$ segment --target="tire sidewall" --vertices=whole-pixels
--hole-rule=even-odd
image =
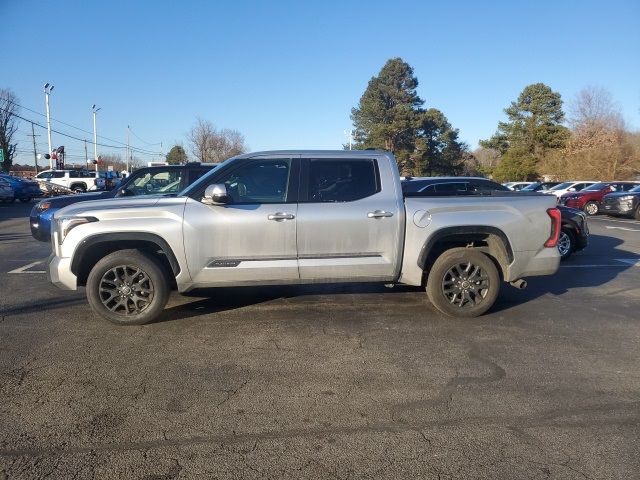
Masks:
[[[560,233],[563,233],[567,235],[569,239],[570,245],[569,249],[567,253],[563,255],[561,253],[561,260],[565,260],[569,258],[572,254],[574,250],[575,246],[575,236],[573,232],[569,229],[567,228],[562,228]]]
[[[140,325],[148,323],[157,318],[163,310],[168,299],[169,289],[166,273],[163,267],[153,258],[137,250],[122,250],[110,254],[99,260],[89,273],[86,284],[86,293],[89,303],[94,311],[107,320],[118,325]],[[99,284],[104,274],[112,268],[120,265],[129,265],[138,267],[148,275],[154,287],[154,297],[151,303],[141,314],[126,316],[117,314],[111,311],[104,306],[99,296]]]
[[[449,316],[455,317],[470,318],[479,316],[486,312],[494,303],[497,298],[501,284],[501,279],[498,271],[491,258],[479,251],[467,248],[456,248],[443,252],[436,260],[428,273],[427,292],[430,301],[441,312]],[[487,295],[478,306],[461,308],[451,304],[442,291],[442,282],[446,273],[454,265],[469,262],[479,266],[488,274],[490,287]]]

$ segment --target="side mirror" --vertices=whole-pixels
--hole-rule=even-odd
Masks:
[[[570,192],[574,192],[577,190],[573,187],[571,188],[570,188],[566,191]]]
[[[210,205],[222,205],[227,204],[231,202],[231,197],[227,194],[226,184],[212,184],[206,187],[202,203]]]

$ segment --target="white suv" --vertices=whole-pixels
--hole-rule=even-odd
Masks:
[[[37,180],[49,182],[58,185],[66,187],[76,192],[81,193],[96,189],[96,184],[95,180],[98,176],[98,173],[94,171],[75,169],[71,169],[69,170],[47,170],[40,173],[36,176]]]
[[[575,192],[580,191],[598,182],[596,181],[567,181],[553,187],[546,191],[545,193],[549,194],[553,194],[560,198],[564,194],[570,192]]]

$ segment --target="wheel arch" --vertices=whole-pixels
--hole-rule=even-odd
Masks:
[[[175,286],[175,277],[180,273],[181,269],[176,257],[169,244],[160,236],[152,233],[144,232],[120,232],[93,235],[83,240],[75,249],[71,264],[71,270],[77,277],[79,286],[85,286],[87,278],[92,267],[103,257],[118,250],[137,249],[158,259],[172,279],[173,286]]]
[[[495,264],[502,278],[504,278],[508,268],[514,259],[513,249],[507,236],[500,228],[484,225],[468,225],[464,226],[446,227],[435,231],[424,243],[418,258],[418,265],[424,273],[424,281],[431,267],[437,258],[445,251],[453,248],[464,247],[474,248],[486,254]]]

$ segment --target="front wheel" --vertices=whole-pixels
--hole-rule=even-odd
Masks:
[[[599,210],[599,207],[597,202],[593,201],[589,201],[584,205],[583,210],[587,215],[592,216],[598,214]]]
[[[428,274],[427,287],[427,294],[432,304],[444,314],[456,317],[476,317],[487,311],[494,303],[498,295],[501,280],[497,268],[489,257],[481,252],[466,248],[455,248],[446,251],[437,258]]]
[[[169,293],[169,286],[167,276],[163,267],[153,258],[137,250],[121,250],[112,253],[99,260],[89,274],[86,286],[87,298],[93,310],[104,318],[115,324],[122,325],[140,325],[150,322],[159,316],[167,302]]]
[[[638,206],[635,211],[634,216],[635,219],[639,221],[640,221],[640,206]]]
[[[558,239],[557,248],[561,256],[561,260],[565,260],[569,258],[572,254],[574,250],[575,244],[575,238],[574,234],[570,229],[566,228],[562,228]]]

